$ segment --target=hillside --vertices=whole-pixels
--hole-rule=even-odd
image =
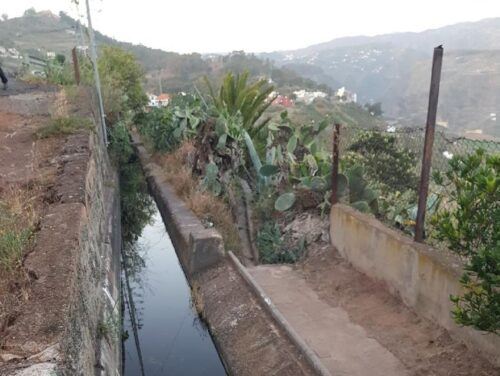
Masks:
[[[433,47],[444,43],[445,53],[443,68],[442,92],[439,114],[439,119],[448,123],[451,130],[458,132],[479,128],[491,135],[500,136],[500,127],[490,114],[500,113],[500,65],[498,64],[500,52],[500,17],[471,23],[463,23],[417,33],[399,33],[368,37],[363,36],[343,38],[293,51],[285,51],[260,55],[275,61],[279,66],[287,67],[306,77],[337,87],[344,86],[357,93],[360,102],[381,101],[386,115],[397,119],[404,125],[421,125],[425,120],[425,114],[430,72],[430,61]]]
[[[187,54],[180,54],[115,40],[95,31],[97,46],[108,45],[117,46],[133,53],[141,64],[146,74],[146,90],[158,93],[161,85],[161,91],[174,93],[182,91],[189,92],[194,90],[194,84],[201,92],[206,89],[203,77],[208,76],[213,83],[219,83],[226,71],[241,72],[247,69],[254,78],[271,78],[274,86],[282,95],[290,95],[296,89],[320,90],[330,94],[337,82],[333,80],[320,84],[316,83],[321,77],[310,79],[292,69],[285,67],[278,67],[268,59],[262,59],[252,54],[246,54],[242,51],[236,51],[224,56],[220,55],[206,56],[197,53]],[[80,27],[75,20],[63,13],[55,15],[50,12],[39,12],[32,15],[9,19],[0,23],[0,46],[17,49],[21,56],[29,54],[45,58],[49,51],[69,56],[71,49],[76,45],[85,44],[86,30]],[[378,124],[378,119],[371,119],[368,113],[360,107],[355,110],[342,106],[335,106],[328,112],[340,118],[348,119],[350,123],[369,126]],[[318,115],[325,114],[325,109],[317,108],[312,105],[301,111],[292,111],[298,120],[316,119]],[[19,68],[22,61],[11,56],[3,56],[4,64],[11,72]]]

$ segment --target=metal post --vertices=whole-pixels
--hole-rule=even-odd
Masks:
[[[88,26],[90,41],[90,51],[91,57],[94,73],[94,77],[96,85],[96,89],[98,97],[100,113],[101,117],[101,125],[103,137],[104,144],[107,145],[108,143],[106,127],[105,116],[104,108],[103,103],[100,80],[97,63],[97,54],[95,44],[95,39],[91,19],[91,14],[90,9],[89,0],[86,0],[86,5],[88,22]]]
[[[443,54],[443,47],[440,45],[434,49],[429,99],[427,119],[423,154],[421,176],[419,190],[418,208],[415,229],[415,241],[422,242],[424,238],[424,226],[426,210],[431,165],[437,112],[441,73]]]
[[[75,46],[72,50],[72,57],[73,61],[74,71],[75,80],[77,85],[80,85],[80,72],[78,59],[76,47]]]
[[[332,206],[338,202],[338,196],[337,187],[339,160],[339,140],[340,124],[336,123],[334,126],[333,137],[333,143],[332,166],[332,170],[331,183],[332,187],[331,200],[331,204]]]

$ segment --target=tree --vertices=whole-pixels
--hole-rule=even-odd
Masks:
[[[446,242],[449,248],[466,259],[465,271],[461,281],[465,289],[463,296],[453,296],[451,300],[455,303],[454,318],[459,324],[472,326],[480,330],[488,331],[500,334],[500,154],[486,154],[482,149],[469,156],[455,156],[450,162],[450,168],[446,175],[446,179],[437,172],[434,176],[435,180],[448,194],[449,202],[445,209],[434,216],[432,222],[435,226],[435,237]]]
[[[378,132],[367,131],[360,134],[356,141],[348,147],[348,151],[356,153],[353,159],[354,164],[362,164],[369,179],[375,181],[382,183],[392,191],[396,191],[403,192],[409,189],[417,189],[418,178],[415,171],[416,157],[412,152],[398,145],[396,136],[388,135]]]
[[[1,15],[1,17],[3,21],[7,21],[8,19],[8,14],[4,13]]]
[[[364,107],[365,107],[368,112],[374,116],[381,116],[383,113],[382,106],[381,102],[375,102],[377,103],[369,104],[371,103],[366,103]]]
[[[23,15],[25,17],[31,17],[36,16],[37,13],[34,7],[32,7],[26,10],[25,11]]]
[[[255,135],[270,119],[263,120],[259,125],[256,124],[267,108],[271,105],[272,101],[268,96],[273,92],[274,87],[268,85],[266,79],[259,80],[252,84],[248,83],[249,72],[246,71],[241,74],[233,75],[233,73],[228,73],[225,77],[219,91],[218,95],[216,95],[206,77],[206,82],[212,99],[216,108],[219,112],[226,111],[229,116],[236,116],[239,112],[243,119],[243,126],[250,135]]]
[[[101,55],[98,62],[98,67],[102,82],[106,110],[111,122],[116,121],[120,114],[130,111],[140,111],[147,102],[147,97],[144,92],[142,84],[144,77],[144,73],[133,54],[117,47],[104,46],[101,51]]]

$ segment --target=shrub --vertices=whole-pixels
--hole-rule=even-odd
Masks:
[[[183,106],[185,107],[175,106],[169,106],[165,108],[154,108],[151,112],[138,114],[135,119],[139,132],[148,138],[156,151],[171,151],[178,147],[182,141],[189,139],[196,135],[198,126],[199,126],[203,117],[199,104],[196,101],[194,104]]]
[[[379,132],[364,132],[354,143],[350,145],[348,151],[355,152],[359,155],[355,159],[356,164],[362,164],[369,179],[375,181],[377,181],[387,186],[392,190],[402,192],[411,189],[417,189],[418,179],[415,168],[416,164],[416,157],[412,152],[398,146],[396,137],[392,135],[385,135]]]
[[[448,210],[437,213],[431,221],[435,228],[434,236],[448,245],[451,250],[466,258],[466,267],[461,282],[466,291],[464,295],[451,297],[456,307],[453,312],[456,321],[461,324],[475,327],[478,329],[498,333],[500,329],[500,154],[488,155],[481,149],[469,156],[456,156],[450,162],[450,169],[446,174],[446,180],[439,174],[435,174],[435,179],[445,190],[448,201],[446,206]]]
[[[304,253],[305,249],[305,238],[301,238],[297,244],[292,244],[286,236],[282,235],[281,230],[278,224],[272,221],[266,221],[261,227],[258,232],[256,240],[257,246],[259,250],[260,258],[261,262],[270,264],[277,263],[293,263],[299,260]]]
[[[113,160],[120,166],[128,163],[133,153],[133,149],[130,142],[130,138],[127,127],[125,122],[118,122],[110,128],[109,132],[109,136],[110,143],[108,147],[108,150]]]

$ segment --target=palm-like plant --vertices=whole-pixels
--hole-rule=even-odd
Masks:
[[[225,77],[217,95],[215,93],[207,78],[205,78],[210,94],[215,106],[219,112],[224,110],[231,116],[235,115],[239,112],[243,119],[243,126],[250,136],[254,136],[269,122],[269,118],[257,124],[258,121],[275,98],[268,98],[275,88],[268,85],[265,79],[259,80],[252,84],[248,83],[249,72],[246,71],[241,74],[234,75],[230,71]]]

